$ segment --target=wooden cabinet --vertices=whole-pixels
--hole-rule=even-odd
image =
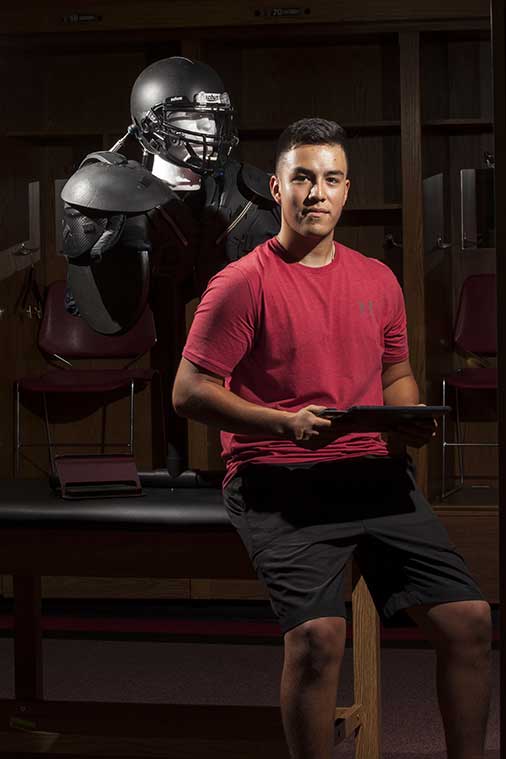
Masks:
[[[457,364],[449,343],[458,290],[466,273],[494,270],[495,251],[460,251],[460,212],[458,170],[483,165],[483,152],[493,152],[493,137],[489,5],[482,0],[423,2],[397,0],[386,5],[361,2],[306,2],[309,12],[295,17],[276,16],[267,2],[208,2],[198,18],[192,5],[179,0],[163,7],[157,2],[87,3],[96,20],[65,19],[64,3],[55,0],[48,9],[1,11],[12,38],[0,52],[0,83],[17,93],[0,127],[6,149],[6,170],[0,180],[2,217],[7,222],[0,229],[0,249],[23,238],[25,184],[37,178],[41,183],[42,260],[36,267],[41,286],[64,273],[64,262],[55,251],[54,180],[71,175],[86,152],[109,147],[128,125],[129,91],[138,73],[153,60],[181,53],[210,63],[222,76],[237,108],[240,141],[237,157],[269,171],[272,167],[276,137],[287,124],[300,117],[318,115],[339,121],[348,131],[352,187],[348,203],[336,232],[337,240],[389,264],[403,286],[407,303],[412,363],[425,400],[438,403],[441,374]],[[0,319],[7,354],[0,370],[1,393],[0,408],[5,423],[0,450],[0,478],[12,477],[12,379],[38,363],[36,325],[14,311],[23,277],[0,281],[0,307],[7,306],[7,318]],[[423,179],[443,174],[444,241],[454,243],[450,249],[435,248],[424,238]],[[220,465],[218,435],[200,425],[189,425],[189,465],[214,469]],[[418,456],[419,480],[431,498],[439,491],[439,446],[437,442]],[[150,468],[159,453],[152,448],[150,401],[146,395],[138,429],[143,443],[140,468]],[[490,450],[469,457],[478,479],[491,482],[496,472],[495,457]],[[23,476],[44,477],[47,464],[43,456],[23,470]],[[36,415],[27,430],[34,438],[43,430]],[[191,319],[193,304],[187,310],[187,324]]]
[[[432,193],[427,194],[426,203],[440,203],[442,224],[427,223],[424,258],[427,373],[427,397],[434,403],[441,402],[441,380],[443,375],[467,362],[453,351],[452,334],[460,290],[464,279],[471,274],[495,272],[495,249],[475,248],[462,249],[461,169],[485,167],[486,157],[494,154],[493,139],[492,69],[490,33],[486,30],[470,30],[465,33],[450,31],[421,35],[422,109],[422,150],[424,179],[438,176],[441,187],[438,198]],[[495,448],[471,448],[464,451],[464,465],[466,484],[486,488],[497,484],[497,453]],[[481,400],[483,410],[488,406],[488,413],[474,415],[475,421],[464,424],[464,439],[480,442],[498,439],[493,410],[495,399],[492,395]],[[435,496],[440,490],[440,446],[435,444],[430,452],[430,495]],[[430,215],[434,208],[425,208],[426,216]],[[442,246],[437,244],[438,235],[442,236]],[[491,489],[491,503],[494,497]]]
[[[456,286],[466,260],[457,251],[424,255],[422,204],[422,179],[436,172],[453,172],[462,163],[480,161],[484,150],[491,150],[490,48],[487,11],[479,2],[460,8],[410,3],[403,16],[400,8],[369,10],[341,2],[338,7],[308,3],[307,19],[272,15],[263,1],[251,18],[242,3],[234,9],[244,20],[231,26],[222,14],[204,14],[199,29],[184,14],[183,4],[175,4],[165,21],[155,14],[144,29],[132,6],[124,7],[123,25],[109,4],[107,12],[95,2],[96,20],[67,20],[63,35],[60,3],[55,2],[27,47],[22,35],[36,17],[22,19],[10,10],[5,23],[20,34],[0,56],[0,73],[6,83],[11,69],[17,71],[19,96],[3,128],[8,140],[10,168],[14,172],[18,163],[16,153],[24,152],[42,184],[43,256],[36,270],[42,285],[64,273],[64,262],[55,249],[54,180],[70,175],[87,151],[109,147],[128,125],[129,90],[138,73],[153,60],[179,53],[206,60],[221,73],[237,109],[240,141],[237,157],[267,170],[272,167],[276,137],[288,123],[304,116],[318,115],[336,120],[348,130],[352,187],[347,205],[335,235],[341,242],[388,263],[404,287],[409,321],[411,358],[423,395],[436,400],[442,355],[448,351],[448,329],[453,314]],[[190,465],[215,468],[219,465],[218,436],[192,424],[190,435]],[[37,352],[32,328],[28,339],[17,321],[8,325],[20,333],[11,350],[17,354]],[[5,411],[11,406],[10,382],[22,369],[14,355],[4,382]],[[457,240],[457,198],[453,190],[447,201],[451,220],[445,234]],[[157,457],[149,431],[144,435],[141,468],[149,468]],[[13,217],[21,216],[19,190],[7,186],[4,201]],[[427,452],[418,455],[419,481],[429,493],[432,474],[427,465]],[[21,282],[0,283],[0,292],[12,310]],[[13,469],[7,434],[0,471],[7,478]],[[22,472],[26,476],[40,476],[46,465],[43,457]],[[149,402],[147,398],[143,424],[149,427]],[[117,31],[98,34],[115,22]],[[28,429],[35,438],[38,419]],[[79,55],[67,35],[79,42]],[[5,236],[5,246],[14,241],[11,233]]]

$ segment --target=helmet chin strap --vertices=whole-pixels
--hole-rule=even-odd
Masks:
[[[201,176],[196,173],[191,169],[186,167],[181,167],[166,160],[157,155],[154,155],[151,171],[155,176],[168,183],[171,188],[176,191],[191,191],[200,189],[201,183]]]

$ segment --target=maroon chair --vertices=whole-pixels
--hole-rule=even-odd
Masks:
[[[483,366],[463,368],[456,370],[442,379],[442,403],[445,404],[447,399],[447,386],[452,387],[454,394],[455,428],[455,442],[450,442],[446,439],[447,422],[444,416],[442,420],[442,477],[441,500],[461,489],[464,484],[463,447],[496,447],[498,442],[464,442],[462,438],[461,419],[461,400],[462,392],[479,392],[497,390],[497,367],[487,365],[483,359],[495,357],[497,352],[497,319],[496,278],[494,274],[479,274],[467,277],[462,286],[453,335],[453,343],[456,351],[467,357],[478,359]],[[447,468],[446,454],[449,447],[455,447],[458,453],[459,469],[459,484],[452,489],[446,490]]]
[[[60,365],[37,377],[23,377],[15,382],[15,447],[15,474],[19,472],[21,449],[27,446],[48,445],[52,473],[55,473],[55,449],[57,445],[99,446],[99,443],[56,443],[51,439],[47,402],[47,395],[76,393],[76,401],[81,393],[103,395],[103,414],[106,407],[108,394],[114,391],[125,390],[130,398],[129,442],[109,445],[125,445],[133,456],[134,440],[134,404],[135,390],[144,386],[154,378],[155,370],[132,367],[134,362],[153,347],[157,340],[153,315],[148,305],[137,323],[125,334],[111,336],[101,335],[90,328],[83,319],[69,314],[64,308],[65,281],[57,281],[48,286],[38,340],[39,349],[52,361],[61,361]],[[22,393],[37,393],[42,395],[47,439],[47,443],[37,443],[23,444],[21,437],[20,401]],[[130,359],[123,368],[75,368],[68,359],[101,359],[106,360],[117,359]],[[103,452],[105,430],[102,424],[102,440],[100,444]]]

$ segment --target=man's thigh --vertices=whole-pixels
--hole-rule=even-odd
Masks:
[[[384,620],[388,620],[399,611],[415,606],[437,604],[455,601],[485,601],[484,596],[457,547],[451,540],[446,529],[414,482],[413,473],[408,471],[408,478],[400,481],[398,491],[393,490],[392,495],[396,497],[396,503],[386,514],[364,519],[365,538],[358,549],[356,558],[376,604]]]

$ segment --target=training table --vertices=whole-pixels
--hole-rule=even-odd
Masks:
[[[279,708],[270,706],[147,704],[45,700],[42,670],[41,580],[42,576],[81,576],[235,579],[255,579],[255,574],[244,546],[227,517],[219,488],[146,488],[142,497],[70,501],[55,496],[46,481],[16,481],[0,483],[0,573],[13,576],[15,695],[14,699],[0,699],[0,757],[31,759],[35,757],[114,759],[153,757],[181,759],[288,759]],[[380,759],[380,724],[379,619],[363,579],[354,564],[352,585],[354,685],[354,704],[335,709],[335,744],[354,734],[356,759]]]

